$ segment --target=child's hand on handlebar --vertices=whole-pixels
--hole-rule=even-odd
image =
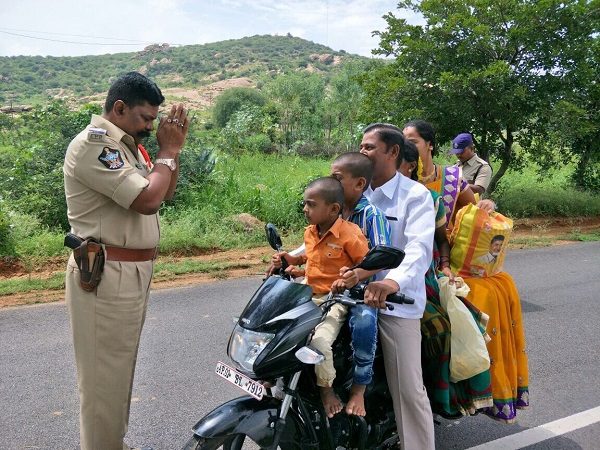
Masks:
[[[275,269],[280,269],[282,264],[281,261],[282,258],[286,260],[289,265],[301,265],[303,261],[300,256],[293,256],[286,252],[275,253],[272,257],[271,262]]]
[[[281,262],[281,258],[284,253],[284,252],[280,253],[275,253],[273,256],[272,254],[271,263],[273,269],[280,269],[282,264]]]
[[[355,286],[360,281],[358,276],[354,270],[348,270],[348,267],[342,267],[340,270],[340,274],[341,278],[335,281],[334,282],[331,287],[331,291],[334,293],[343,293],[345,289],[349,289]]]
[[[267,277],[277,273],[282,266],[281,258],[285,253],[286,252],[282,252],[280,253],[276,253],[272,255],[271,259],[271,263],[268,269],[267,270],[266,275]]]
[[[299,268],[294,265],[290,265],[285,269],[285,273],[289,274],[291,277],[296,278],[301,277],[305,275],[305,271],[304,270]]]
[[[386,299],[388,295],[398,292],[400,286],[394,281],[389,279],[385,279],[381,281],[375,281],[368,284],[364,294],[364,300],[365,304],[382,309],[386,309]]]

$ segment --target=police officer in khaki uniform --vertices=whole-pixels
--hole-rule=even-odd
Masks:
[[[456,154],[459,161],[457,165],[462,168],[462,172],[463,178],[468,182],[470,187],[473,192],[481,196],[486,190],[491,182],[492,170],[491,166],[484,160],[475,153],[473,139],[471,133],[460,133],[453,139],[452,144],[451,154]]]
[[[128,449],[123,440],[127,430],[133,379],[141,331],[145,317],[154,262],[159,241],[159,225],[158,210],[163,200],[171,198],[174,193],[178,176],[179,155],[186,137],[189,123],[186,112],[181,105],[172,107],[168,116],[161,119],[156,134],[160,149],[153,166],[138,148],[141,140],[149,136],[164,98],[156,84],[139,73],[131,72],[116,80],[109,89],[102,116],[92,116],[90,125],[73,139],[67,150],[63,167],[68,216],[72,233],[82,239],[93,238],[104,252],[104,264],[99,284],[94,289],[84,288],[81,277],[94,263],[94,253],[82,254],[81,248],[73,252],[87,259],[89,267],[78,266],[72,254],[67,267],[65,296],[71,319],[80,399],[80,441],[82,450],[117,450]]]

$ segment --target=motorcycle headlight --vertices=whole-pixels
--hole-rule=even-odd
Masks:
[[[275,336],[274,334],[257,332],[245,329],[237,324],[233,331],[229,347],[229,357],[242,368],[248,371],[253,371],[253,365],[256,359],[259,355]]]

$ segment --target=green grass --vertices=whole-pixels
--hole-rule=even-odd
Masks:
[[[247,232],[235,217],[241,213],[248,213],[262,221],[274,223],[284,235],[291,234],[294,241],[302,240],[297,237],[306,224],[300,206],[304,186],[311,180],[329,173],[329,161],[318,159],[309,159],[300,157],[242,153],[236,156],[226,155],[219,157],[215,173],[203,189],[186,194],[184,201],[187,206],[178,210],[170,209],[163,215],[161,231],[161,253],[193,254],[203,249],[218,249],[247,248],[266,244],[264,231],[261,227]]]
[[[208,251],[238,248],[250,248],[267,244],[262,227],[247,231],[235,218],[239,213],[249,213],[261,221],[274,223],[283,235],[285,248],[292,248],[301,241],[305,222],[300,206],[304,186],[312,179],[328,174],[330,161],[326,159],[300,157],[295,155],[270,155],[242,152],[238,154],[219,154],[215,170],[209,178],[178,196],[173,204],[166,205],[161,212],[161,235],[160,250],[162,255],[197,255]],[[564,167],[556,170],[544,179],[539,178],[534,166],[529,165],[521,172],[510,172],[504,177],[494,198],[498,203],[500,212],[510,217],[557,216],[600,216],[600,197],[577,191],[568,183],[572,167]],[[63,233],[43,228],[34,216],[12,213],[10,217],[14,254],[2,255],[15,257],[29,270],[33,271],[50,258],[64,255],[68,252],[63,246]],[[597,235],[571,233],[570,238],[578,240],[598,240]],[[544,244],[540,241],[534,245]]]
[[[172,279],[178,275],[197,273],[204,273],[213,274],[221,272],[225,270],[238,269],[242,269],[250,267],[250,264],[238,261],[229,262],[181,261],[179,262],[171,262],[157,263],[155,269],[154,280],[158,281]]]
[[[555,217],[600,216],[600,196],[578,190],[573,187],[569,181],[574,167],[568,165],[555,169],[544,177],[540,176],[535,166],[531,163],[520,172],[510,172],[502,178],[499,187],[492,197],[497,201],[499,211],[508,216],[515,218],[520,218],[544,216]]]
[[[41,278],[37,278],[33,275],[25,278],[12,278],[0,280],[0,296],[9,295],[20,293],[47,290],[60,290],[64,289],[65,276],[64,272],[56,272],[50,277],[45,279]]]
[[[242,269],[251,267],[250,263],[242,261],[203,261],[187,260],[171,261],[167,259],[156,263],[153,280],[158,281],[164,281],[173,280],[182,275],[199,273],[210,274],[218,278],[221,274],[225,277],[225,271],[235,269]],[[64,290],[65,273],[61,271],[53,273],[49,278],[40,278],[33,274],[28,277],[16,278],[11,278],[0,280],[0,296],[13,295],[23,293],[51,290]],[[592,241],[600,241],[600,232],[584,233],[575,231],[566,235],[554,238],[550,237],[536,237],[514,238],[510,241],[511,248],[535,248],[551,246],[557,240],[566,240],[587,242]],[[302,241],[299,232],[284,237],[284,246],[288,249],[294,248]],[[265,267],[269,262],[265,260]]]
[[[594,232],[588,233],[583,233],[578,231],[574,231],[561,238],[562,239],[575,241],[586,242],[591,242],[600,241],[600,230]]]
[[[551,237],[524,237],[520,238],[511,238],[509,244],[510,248],[520,248],[518,249],[545,247],[552,246],[556,239]]]
[[[217,262],[203,261],[183,260],[175,262],[156,262],[153,280],[158,281],[172,280],[180,275],[198,273],[202,273],[218,275],[226,270],[247,268],[251,266],[248,262],[238,261],[225,261]],[[40,278],[33,274],[29,277],[15,278],[11,278],[0,280],[0,296],[12,295],[20,293],[33,292],[47,290],[64,290],[65,272],[63,271],[53,273],[49,278]]]

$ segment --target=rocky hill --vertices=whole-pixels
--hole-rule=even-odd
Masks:
[[[157,81],[166,94],[172,97],[180,97],[190,101],[197,107],[209,105],[218,93],[230,86],[253,86],[268,77],[291,71],[306,71],[327,74],[335,70],[345,60],[363,58],[343,51],[335,52],[331,48],[289,35],[285,36],[255,36],[201,45],[172,47],[167,44],[150,45],[140,52],[78,57],[46,57],[36,56],[0,57],[0,107],[41,103],[54,98],[67,98],[77,102],[98,101],[115,77],[128,71],[140,71]]]

